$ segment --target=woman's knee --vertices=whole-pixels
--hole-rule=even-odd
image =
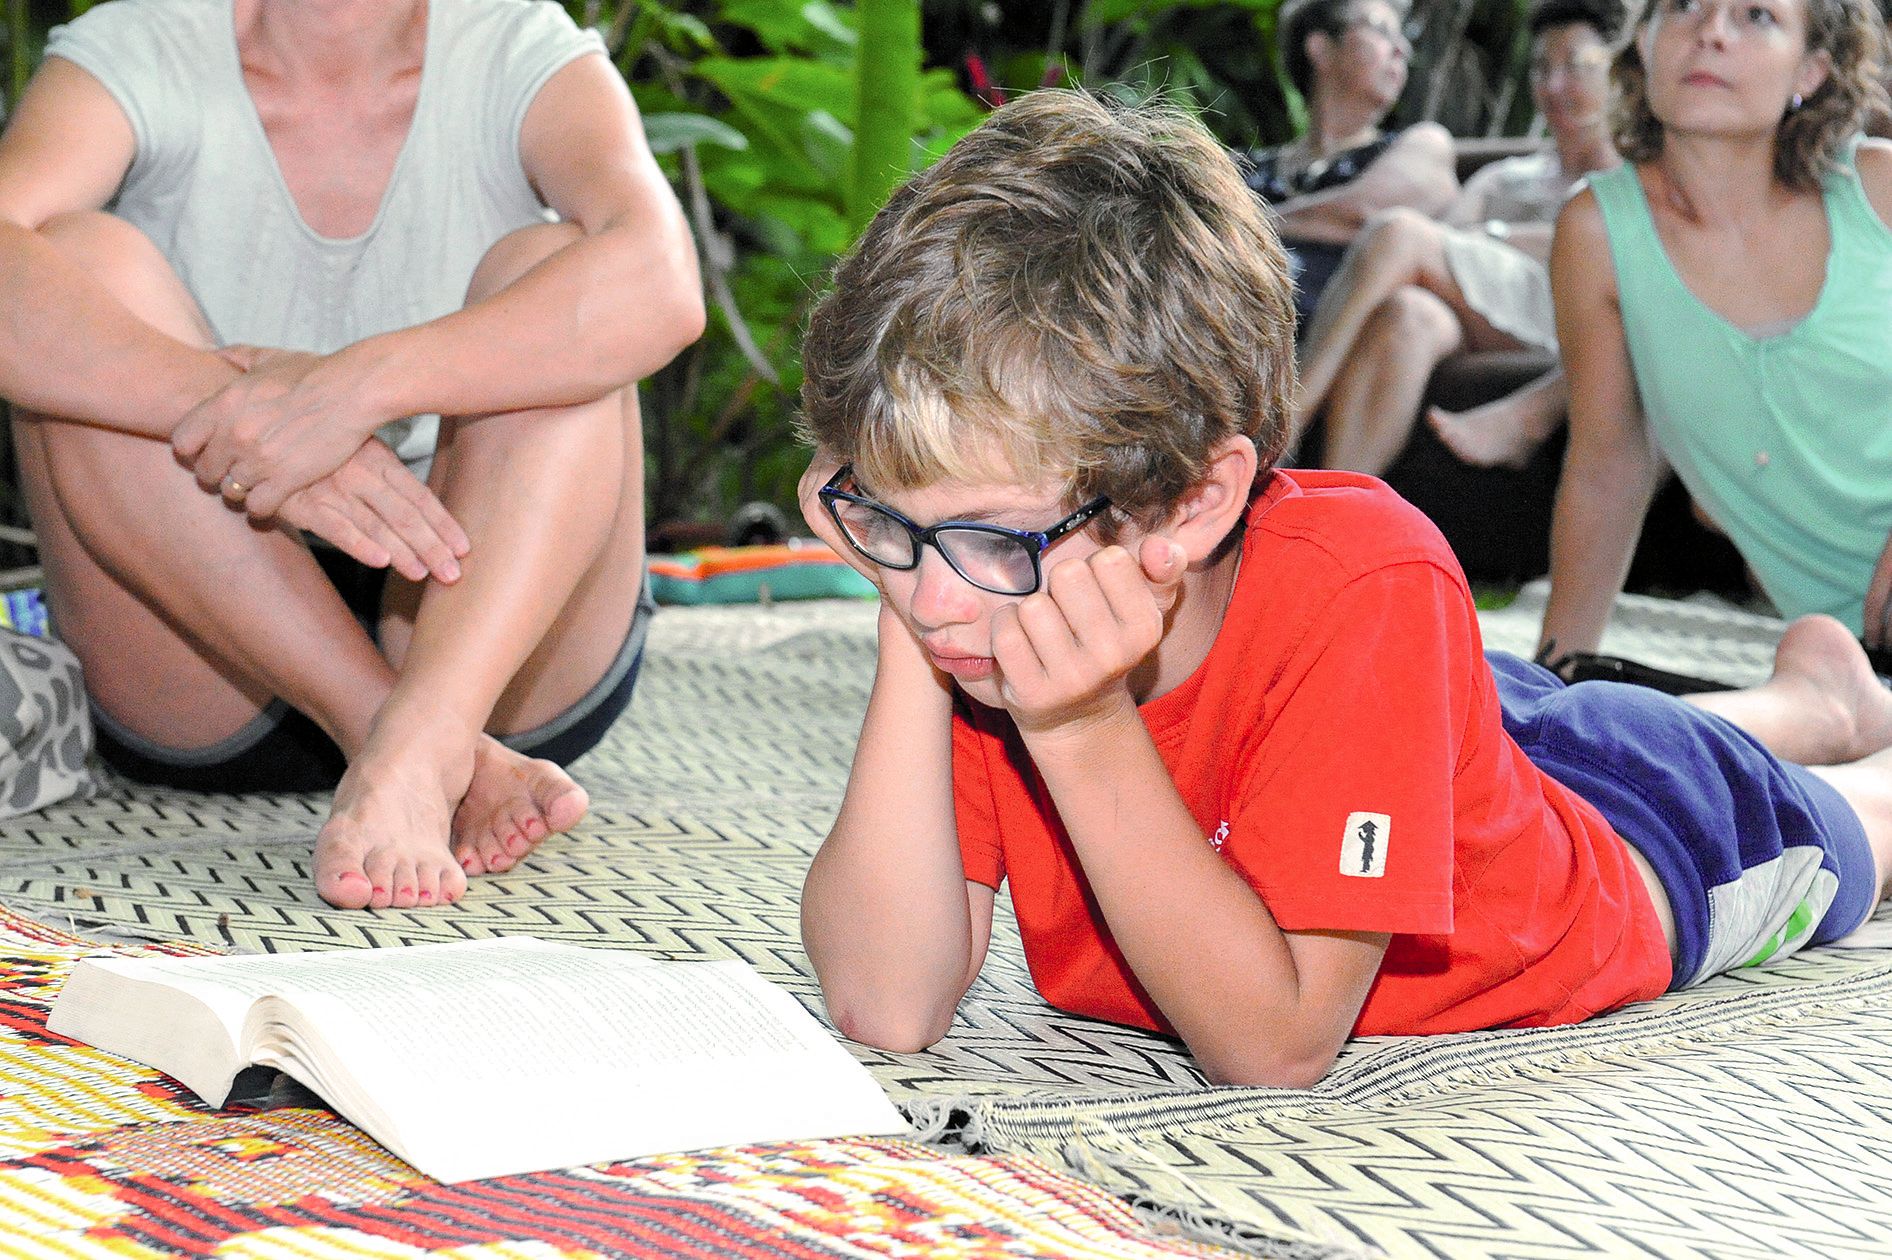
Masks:
[[[214,345],[214,337],[193,295],[155,244],[138,229],[116,216],[100,211],[86,211],[55,217],[39,230],[44,238],[139,318],[179,340],[202,346]]]
[[[1434,294],[1417,285],[1405,285],[1394,291],[1375,309],[1372,319],[1375,333],[1396,345],[1430,347],[1441,356],[1454,350],[1463,341],[1463,333],[1456,316],[1448,304]]]
[[[490,247],[476,268],[468,287],[467,302],[472,303],[491,296],[507,287],[553,254],[582,238],[582,230],[567,222],[548,222],[529,225],[507,234]]]
[[[1438,241],[1438,225],[1432,220],[1410,207],[1395,207],[1373,214],[1363,225],[1361,247],[1382,258],[1401,258],[1420,257]]]

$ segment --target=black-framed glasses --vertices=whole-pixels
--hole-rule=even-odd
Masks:
[[[1042,580],[1042,553],[1056,541],[1080,528],[1111,506],[1107,496],[1099,496],[1042,531],[1020,530],[986,523],[950,520],[923,528],[887,506],[841,487],[852,477],[852,465],[843,465],[817,494],[847,541],[864,557],[885,568],[907,571],[918,567],[922,546],[932,545],[958,575],[983,591],[1006,596],[1026,596],[1038,590]]]

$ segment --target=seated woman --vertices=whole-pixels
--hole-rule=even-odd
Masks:
[[[22,487],[39,535],[53,618],[81,660],[102,756],[127,777],[184,788],[267,791],[336,789],[312,855],[315,891],[338,907],[407,907],[456,901],[471,876],[504,869],[585,814],[589,798],[562,766],[596,742],[629,699],[643,640],[642,445],[635,385],[700,333],[704,309],[686,224],[601,42],[554,5],[406,0],[151,1],[97,6],[55,33],[0,147],[0,392],[12,401]],[[342,549],[319,556],[305,531]]]
[[[1401,25],[1406,3],[1387,0],[1301,0],[1286,7],[1279,22],[1282,53],[1288,77],[1307,102],[1309,123],[1306,133],[1288,145],[1250,152],[1247,182],[1269,205],[1295,268],[1297,314],[1303,324],[1345,250],[1370,217],[1393,207],[1410,206],[1429,214],[1440,212],[1457,192],[1450,135],[1435,123],[1422,123],[1388,134],[1379,125],[1405,88],[1410,47]]]
[[[1472,177],[1439,223],[1407,209],[1383,214],[1360,236],[1323,296],[1304,341],[1304,365],[1294,419],[1297,437],[1320,414],[1325,428],[1321,464],[1384,476],[1408,440],[1429,378],[1438,363],[1456,350],[1558,350],[1546,268],[1553,220],[1578,178],[1618,164],[1607,120],[1610,9],[1600,0],[1540,0],[1531,13],[1530,90],[1553,138],[1545,152],[1491,162]],[[1469,464],[1517,466],[1562,422],[1567,400],[1561,372],[1554,371],[1498,402],[1459,416],[1434,409],[1427,417],[1452,452]]]
[[[1571,398],[1570,439],[1553,521],[1551,594],[1541,636],[1552,655],[1596,648],[1665,460],[1740,552],[1783,616],[1830,612],[1875,645],[1884,642],[1892,576],[1892,248],[1892,144],[1860,137],[1862,121],[1883,105],[1884,26],[1868,0],[1693,0],[1640,14],[1614,68],[1622,102],[1616,141],[1629,164],[1591,179],[1559,216],[1550,267]]]

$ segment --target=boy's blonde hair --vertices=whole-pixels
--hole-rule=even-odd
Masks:
[[[1205,476],[1213,447],[1239,433],[1253,438],[1264,470],[1281,454],[1294,378],[1294,318],[1286,258],[1258,203],[1225,150],[1196,121],[1172,107],[1115,105],[1075,91],[1040,91],[1000,108],[937,164],[898,189],[836,272],[833,288],[814,309],[803,350],[803,436],[848,463],[869,489],[914,488],[948,480],[1058,486],[1072,506],[1102,494],[1130,519],[1153,525]]]

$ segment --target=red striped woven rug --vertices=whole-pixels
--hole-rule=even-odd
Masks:
[[[634,1256],[703,1260],[858,1260],[862,1257],[1029,1258],[1218,1256],[1216,1249],[1153,1234],[1117,1200],[1031,1158],[950,1156],[908,1141],[848,1140],[741,1147],[445,1187],[416,1173],[325,1109],[294,1107],[244,1112],[209,1110],[172,1081],[148,1069],[47,1033],[45,1012],[70,962],[91,946],[0,910],[0,1257],[262,1256],[315,1258],[452,1256],[456,1260]]]

